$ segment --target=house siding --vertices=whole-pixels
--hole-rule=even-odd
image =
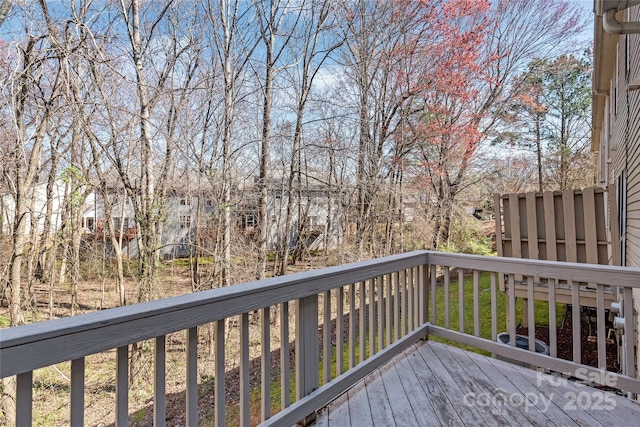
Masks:
[[[620,175],[626,172],[626,197],[622,206],[626,211],[626,226],[624,230],[624,257],[622,261],[625,266],[640,267],[640,89],[629,90],[629,82],[640,80],[640,34],[616,35],[617,45],[615,50],[604,49],[605,43],[596,46],[594,67],[596,67],[595,75],[606,76],[606,68],[615,64],[602,116],[594,116],[594,128],[601,129],[600,136],[598,167],[598,182],[602,185],[618,183]],[[624,13],[624,21],[640,21],[640,5],[627,9]],[[640,313],[640,290],[633,290],[635,313]],[[636,329],[630,333],[635,337],[635,343],[640,342],[640,319],[636,316]],[[607,81],[595,81],[594,87],[603,90],[607,85]],[[640,352],[636,351],[636,366],[640,366]],[[596,18],[596,33],[603,31]],[[599,40],[604,40],[601,32]],[[634,314],[625,312],[625,316]]]

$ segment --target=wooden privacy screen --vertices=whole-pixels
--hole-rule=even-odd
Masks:
[[[607,192],[601,188],[590,188],[582,190],[551,191],[543,192],[501,195],[494,195],[494,207],[496,226],[496,240],[498,256],[546,260],[599,264],[618,264],[612,254],[611,247],[618,247],[610,244],[608,236],[617,234],[607,232]],[[617,229],[617,211],[615,201],[615,192],[610,186],[609,194],[614,195],[608,203],[611,221],[609,225],[613,231]],[[591,306],[595,302],[589,284],[581,287],[581,305]],[[548,293],[542,288],[536,287],[536,299],[548,300]],[[516,297],[526,297],[526,287],[516,284]],[[505,279],[500,276],[500,288],[505,291]],[[565,300],[559,287],[558,302]],[[520,282],[522,278],[516,278],[516,282]],[[570,288],[568,298],[570,304]]]

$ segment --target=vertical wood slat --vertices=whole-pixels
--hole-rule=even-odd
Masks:
[[[271,363],[270,356],[271,352],[270,345],[271,338],[270,329],[270,307],[265,307],[261,309],[261,393],[261,419],[263,421],[270,417],[271,411]]]
[[[573,190],[567,190],[562,193],[563,212],[563,216],[565,223],[565,237],[566,261],[571,262],[577,262],[577,246],[576,225],[575,216],[576,218],[574,193]]]
[[[393,286],[393,290],[394,320],[394,340],[399,340],[401,331],[400,328],[401,321],[400,304],[401,300],[400,289],[400,272],[396,271],[394,274]]]
[[[70,395],[71,413],[70,421],[72,427],[80,427],[84,425],[84,386],[85,364],[85,359],[83,358],[72,360],[71,365],[71,391]]]
[[[537,223],[538,223],[536,211],[536,193],[528,192],[525,197],[527,220],[527,236],[528,258],[531,259],[539,259],[538,235],[537,228]]]
[[[556,261],[558,257],[557,254],[556,226],[555,219],[555,208],[553,191],[545,191],[543,194],[543,203],[545,226],[546,256],[546,260]]]
[[[337,313],[336,326],[336,342],[337,346],[336,353],[336,376],[339,376],[343,372],[344,360],[344,291],[344,287],[337,288],[336,309]]]
[[[290,363],[289,352],[290,348],[289,341],[289,302],[283,302],[280,306],[280,334],[281,338],[280,361],[280,365],[281,409],[283,410],[290,405]]]
[[[529,350],[535,352],[535,326],[534,285],[534,277],[528,275],[527,280],[527,296],[528,312],[527,310],[528,318],[528,328]]]
[[[407,324],[407,305],[406,274],[406,270],[401,270],[400,273],[399,291],[400,293],[400,332],[401,336],[405,336],[407,332],[406,326]]]
[[[429,266],[425,264],[420,266],[421,275],[420,273],[420,287],[421,309],[419,323],[421,325],[428,321],[429,313],[429,293],[428,289],[429,277]]]
[[[464,301],[464,272],[460,267],[458,270],[458,305],[459,311],[458,315],[459,321],[459,332],[464,333],[465,329],[464,314],[465,314]]]
[[[565,223],[565,239],[566,261],[573,262],[577,262],[577,244],[575,220],[575,203],[573,190],[566,190],[562,192],[563,215]],[[573,361],[577,363],[581,362],[581,334],[580,311],[580,301],[579,288],[578,284],[568,279],[567,283],[571,286],[572,294],[572,303],[573,353]]]
[[[554,196],[552,191],[545,191],[543,194],[543,204],[545,227],[546,255],[546,260],[554,261],[558,260],[557,249],[555,211]],[[558,279],[549,279],[548,284],[550,317],[552,312],[554,319],[556,315],[555,308],[556,295],[555,294],[555,286]],[[549,337],[551,348],[550,352],[553,357],[557,357],[557,334],[556,323],[553,323],[554,327],[549,328]]]
[[[413,316],[413,329],[416,329],[420,324],[420,308],[421,306],[420,301],[421,277],[419,267],[412,267],[413,285],[413,299],[414,303]]]
[[[354,283],[349,286],[349,293],[350,297],[349,302],[349,369],[353,368],[356,364],[356,307],[355,301],[356,295],[356,284]]]
[[[226,413],[226,392],[225,387],[226,383],[225,374],[225,319],[216,321],[213,325],[214,329],[214,347],[215,351],[214,372],[214,413],[215,425],[224,425]],[[196,410],[195,426],[197,424],[197,407]],[[242,324],[240,326],[242,335]]]
[[[240,425],[243,427],[248,427],[250,424],[250,399],[249,395],[250,391],[249,379],[249,320],[248,313],[244,313],[240,315],[240,380]],[[298,336],[296,333],[296,339]]]
[[[413,269],[406,270],[406,276],[407,280],[406,281],[407,301],[407,314],[406,318],[407,328],[407,333],[413,330],[413,307],[414,309],[413,303],[414,299],[413,294],[413,286],[414,280],[413,273]]]
[[[449,292],[450,294],[450,270],[448,266],[444,266],[444,321],[444,325],[446,329],[450,329],[450,297]]]
[[[366,310],[366,281],[360,281],[360,293],[359,326],[359,361],[362,362],[365,360],[366,354],[366,332],[365,328]]]
[[[323,383],[326,384],[330,381],[331,377],[331,302],[331,292],[326,290],[323,294]]]
[[[33,372],[29,371],[16,376],[16,427],[30,427],[32,424],[33,411],[32,407],[33,385]]]
[[[509,274],[508,277],[509,286],[508,299],[507,317],[508,321],[508,331],[510,336],[509,343],[512,346],[516,347],[516,308],[515,285],[515,278],[514,274]]]
[[[496,276],[498,273],[491,272],[490,277],[491,309],[491,339],[494,343],[497,338],[497,283]]]
[[[186,427],[196,427],[198,422],[197,415],[198,393],[198,382],[197,363],[198,359],[197,355],[198,337],[198,327],[191,327],[186,332],[186,388],[185,393],[186,411]]]
[[[605,318],[604,284],[596,284],[596,294],[597,300],[596,304],[597,320],[596,318],[597,326],[597,340],[598,362],[597,366],[601,369],[606,370],[607,366],[606,355],[606,341]]]
[[[510,223],[511,231],[511,246],[512,250],[511,257],[522,258],[521,240],[520,223],[518,196],[517,194],[509,194]]]
[[[384,280],[382,276],[374,278],[375,284],[377,304],[377,346],[378,352],[384,348],[384,285]]]
[[[623,292],[623,311],[624,321],[623,350],[625,355],[624,360],[623,374],[628,376],[635,377],[635,371],[634,340],[635,342],[634,323],[635,317],[633,313],[633,299],[632,288],[625,287]]]
[[[431,322],[436,325],[436,321],[437,313],[436,315],[437,301],[436,297],[437,283],[437,266],[433,265],[430,265],[431,283]]]
[[[392,337],[392,278],[392,274],[387,274],[385,277],[385,328],[386,335],[385,340],[387,347],[393,342]]]
[[[319,364],[318,337],[318,317],[319,311],[317,294],[298,299],[296,305],[296,335],[295,339],[296,347],[295,351],[296,359],[296,398],[299,400],[311,393],[314,390],[318,388],[319,378],[318,368]]]
[[[582,190],[583,201],[584,232],[586,255],[586,263],[598,264],[598,252],[596,212],[595,205],[595,192],[593,187]]]
[[[368,320],[369,352],[369,358],[375,354],[375,342],[376,338],[375,331],[376,314],[375,287],[375,279],[370,279],[366,282],[368,282]]]
[[[473,315],[474,321],[474,336],[479,337],[480,335],[480,306],[479,301],[480,297],[479,288],[479,271],[474,269],[473,274],[473,309],[474,317]]]
[[[573,335],[572,339],[573,345],[573,361],[577,363],[581,363],[581,332],[580,309],[580,302],[579,287],[577,282],[568,281],[570,282],[572,293],[572,323]]]
[[[154,426],[160,427],[166,425],[166,343],[166,339],[165,335],[155,337],[154,366]]]
[[[611,236],[611,264],[618,266],[622,265],[619,229],[618,207],[616,195],[617,193],[615,184],[611,184],[607,187],[609,216],[609,227]]]
[[[549,305],[549,333],[550,355],[552,357],[557,357],[557,329],[556,306],[556,291],[555,287],[556,279],[548,279]]]
[[[121,427],[128,426],[128,346],[122,346],[117,349],[116,382],[116,427]]]
[[[504,256],[503,247],[503,233],[501,209],[501,199],[499,193],[494,193],[494,213],[495,227],[496,237],[497,255],[500,257]]]

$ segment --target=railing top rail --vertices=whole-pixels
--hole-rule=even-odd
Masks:
[[[634,288],[640,288],[640,268],[614,266],[606,265],[543,260],[503,257],[491,257],[476,255],[437,252],[427,251],[427,259],[429,264],[484,271],[499,272],[558,279],[566,279],[581,282],[597,283]]]
[[[248,312],[262,308],[320,293],[331,289],[426,263],[426,251],[416,251],[408,253],[272,278],[206,291],[49,321],[0,330],[0,349],[3,361],[0,365],[0,378],[100,352]]]

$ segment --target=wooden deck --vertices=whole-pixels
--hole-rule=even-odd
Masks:
[[[373,373],[319,412],[315,426],[398,426],[487,425],[583,426],[638,426],[640,422],[640,404],[624,397],[566,380],[560,377],[541,373],[502,361],[432,341],[418,343]]]

